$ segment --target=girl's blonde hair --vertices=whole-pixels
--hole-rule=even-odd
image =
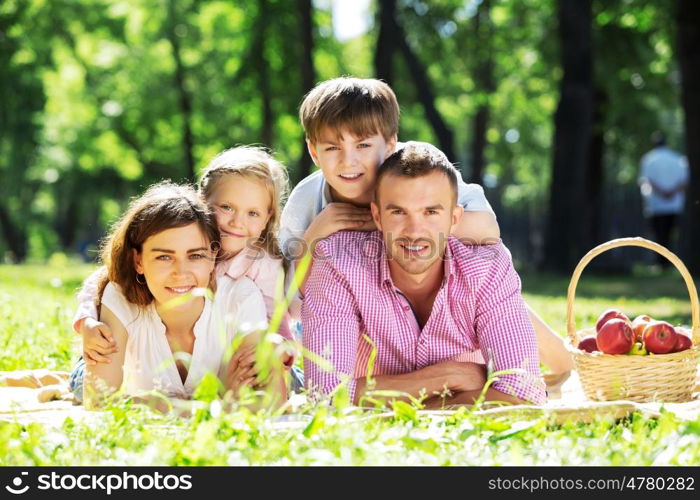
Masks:
[[[226,176],[235,175],[260,181],[266,186],[271,200],[270,217],[266,226],[260,236],[259,246],[271,256],[279,258],[282,254],[277,236],[280,222],[281,210],[288,192],[288,178],[286,169],[283,164],[276,160],[265,148],[252,146],[238,146],[224,151],[213,158],[203,171],[199,183],[199,192],[205,199],[209,200],[220,181]]]
[[[101,249],[101,259],[104,267],[99,280],[96,303],[99,307],[104,289],[110,281],[120,286],[123,294],[128,301],[139,306],[146,306],[152,302],[154,298],[144,281],[138,279],[133,256],[134,251],[141,252],[143,243],[150,237],[168,229],[183,227],[195,223],[199,228],[214,252],[219,248],[219,233],[214,215],[195,189],[187,185],[179,185],[166,180],[150,186],[140,197],[132,199],[125,213],[113,226]],[[209,287],[216,289],[213,272]]]

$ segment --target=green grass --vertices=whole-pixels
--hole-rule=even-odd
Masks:
[[[70,371],[78,353],[78,344],[80,339],[72,330],[71,322],[76,305],[75,294],[84,279],[95,267],[82,264],[61,262],[61,266],[0,266],[0,349],[3,354],[0,360],[0,370],[9,370],[41,368]]]
[[[577,329],[593,327],[599,315],[605,310],[613,307],[618,308],[632,318],[641,314],[648,314],[655,318],[677,324],[690,325],[691,309],[688,290],[682,278],[677,272],[669,271],[653,276],[647,276],[641,270],[631,275],[593,275],[584,273],[578,283],[574,305],[574,315]],[[566,335],[566,296],[570,278],[551,275],[521,273],[523,294],[529,305],[554,329],[562,335]],[[696,288],[700,285],[696,280]]]
[[[313,464],[546,465],[639,465],[656,464],[691,465],[700,462],[700,421],[684,423],[668,412],[656,420],[637,414],[620,422],[601,417],[592,423],[555,425],[544,418],[485,417],[472,415],[465,409],[451,416],[423,415],[405,406],[383,416],[348,408],[336,409],[321,405],[303,408],[303,417],[282,425],[275,414],[254,414],[243,408],[225,415],[215,403],[206,403],[192,419],[161,416],[123,402],[85,422],[66,421],[60,426],[0,422],[0,465],[206,465],[251,464],[297,465]],[[74,294],[83,279],[94,267],[63,262],[63,266],[0,266],[0,370],[43,368],[70,370],[77,355],[77,338],[70,325],[75,303]],[[677,323],[689,323],[690,307],[682,280],[671,273],[660,276],[603,277],[583,275],[575,311],[580,326],[590,326],[601,311],[615,305],[631,315],[646,313]],[[522,278],[527,302],[558,331],[564,334],[567,278],[526,273]]]

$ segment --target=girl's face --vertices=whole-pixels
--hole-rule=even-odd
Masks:
[[[260,236],[265,228],[270,218],[272,201],[267,187],[260,181],[239,175],[226,175],[218,182],[211,196],[207,201],[214,209],[221,238],[221,248],[225,259],[236,255],[249,244],[253,244]]]
[[[164,230],[146,239],[142,246],[141,253],[134,251],[134,260],[137,273],[144,275],[147,286],[154,297],[157,306],[162,305],[174,298],[182,296],[190,292],[195,288],[204,288],[208,287],[215,263],[215,253],[211,251],[209,242],[197,224],[193,223],[186,226]],[[188,301],[181,305],[186,307]]]

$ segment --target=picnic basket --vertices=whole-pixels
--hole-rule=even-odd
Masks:
[[[567,347],[572,354],[585,395],[588,399],[596,401],[627,400],[638,402],[685,402],[691,400],[696,381],[700,348],[700,308],[697,291],[692,278],[686,267],[678,257],[661,245],[639,237],[611,240],[592,249],[580,260],[572,276],[567,295]],[[580,340],[595,333],[594,327],[577,331],[574,316],[574,305],[576,289],[581,273],[593,258],[609,250],[625,246],[634,246],[653,250],[668,259],[682,275],[690,297],[692,329],[691,336],[693,347],[681,352],[657,355],[612,355],[599,352],[591,353],[576,348]]]

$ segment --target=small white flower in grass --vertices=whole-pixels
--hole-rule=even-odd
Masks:
[[[293,393],[289,398],[287,403],[290,407],[293,412],[299,411],[300,408],[307,403],[307,398],[305,394]]]
[[[237,451],[232,451],[229,455],[227,460],[227,464],[231,466],[243,465],[247,465],[248,461],[244,458],[241,452]]]
[[[52,445],[57,448],[58,446],[66,447],[70,445],[70,441],[65,434],[58,432],[51,432],[44,436],[44,440]]]
[[[216,399],[211,402],[209,410],[211,415],[213,418],[217,418],[221,416],[222,412],[222,405],[220,400]]]
[[[61,287],[63,283],[61,279],[57,277],[53,277],[50,281],[50,285],[55,288],[59,288]]]

